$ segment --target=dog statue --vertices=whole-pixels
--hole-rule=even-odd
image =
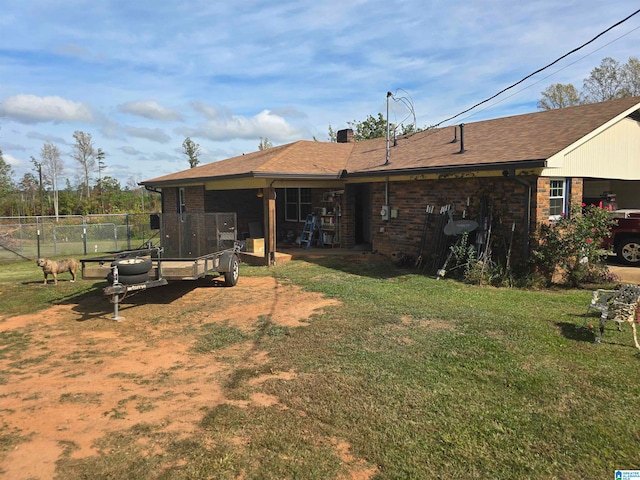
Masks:
[[[57,274],[67,272],[71,273],[72,278],[71,282],[75,282],[76,278],[76,273],[78,266],[78,261],[72,258],[59,261],[56,261],[45,258],[39,258],[37,261],[37,265],[42,268],[44,275],[44,284],[47,284],[48,273],[52,275],[54,280],[54,285],[57,285]]]

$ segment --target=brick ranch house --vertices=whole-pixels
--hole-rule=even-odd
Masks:
[[[569,212],[571,205],[600,197],[603,192],[615,192],[619,208],[640,208],[640,96],[598,103],[481,121],[425,131],[411,135],[354,142],[351,130],[338,131],[338,142],[299,141],[219,161],[141,182],[146,188],[162,192],[162,214],[236,212],[238,238],[262,236],[264,240],[264,263],[273,264],[277,247],[289,245],[301,235],[307,214],[314,212],[332,214],[330,245],[351,248],[361,245],[387,255],[402,253],[417,255],[420,248],[427,204],[434,206],[436,217],[444,205],[451,205],[455,217],[477,220],[483,226],[480,216],[489,208],[494,222],[498,219],[501,227],[515,225],[513,253],[521,258],[528,256],[530,239],[538,223],[547,222]],[[426,251],[439,233],[433,227],[427,231]],[[207,253],[205,245],[201,245],[202,254]]]

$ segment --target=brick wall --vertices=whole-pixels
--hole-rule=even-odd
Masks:
[[[443,206],[451,203],[454,207],[454,219],[460,219],[465,211],[465,218],[478,221],[482,198],[487,197],[494,220],[493,236],[501,235],[500,243],[504,236],[510,236],[511,222],[516,222],[516,231],[512,250],[514,255],[518,255],[525,231],[523,227],[526,191],[526,187],[511,178],[495,177],[491,178],[471,178],[394,182],[390,182],[388,196],[391,207],[398,210],[398,218],[383,222],[379,213],[385,199],[385,183],[377,183],[372,186],[372,212],[373,249],[388,255],[410,254],[417,257],[420,246],[427,205],[436,206],[432,219],[431,226],[427,234],[425,251],[434,243],[437,236],[436,227],[439,222],[439,210]]]
[[[185,187],[185,208],[186,212],[191,213],[201,213],[205,212],[205,191],[203,186],[191,186],[189,187]]]
[[[162,190],[162,213],[177,213],[177,204],[178,188],[166,188]]]
[[[539,177],[537,180],[537,190],[535,193],[535,202],[534,207],[536,223],[549,223],[550,207],[550,186],[551,178],[547,177]],[[584,182],[582,178],[571,178],[571,184],[570,205],[581,205],[583,200]]]

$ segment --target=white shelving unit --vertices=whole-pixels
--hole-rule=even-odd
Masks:
[[[319,216],[320,223],[319,227],[320,231],[320,240],[322,245],[334,247],[340,245],[341,240],[340,238],[341,234],[340,230],[341,214],[339,198],[345,191],[333,191],[331,192],[325,192],[323,196],[323,206]]]

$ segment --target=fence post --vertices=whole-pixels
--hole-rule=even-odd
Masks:
[[[115,249],[117,252],[118,248],[118,239],[117,226],[114,222],[113,227],[114,225],[114,233]]]
[[[36,216],[36,225],[37,245],[37,254],[38,258],[41,258],[41,252],[40,247],[41,249],[40,242],[40,232],[39,217]]]
[[[86,257],[87,253],[87,229],[86,218],[83,214],[82,218],[83,222],[83,235],[82,233],[83,239],[84,254]]]
[[[131,250],[131,235],[129,221],[129,214],[127,213],[125,214],[126,224],[127,244],[127,249],[130,250]]]

